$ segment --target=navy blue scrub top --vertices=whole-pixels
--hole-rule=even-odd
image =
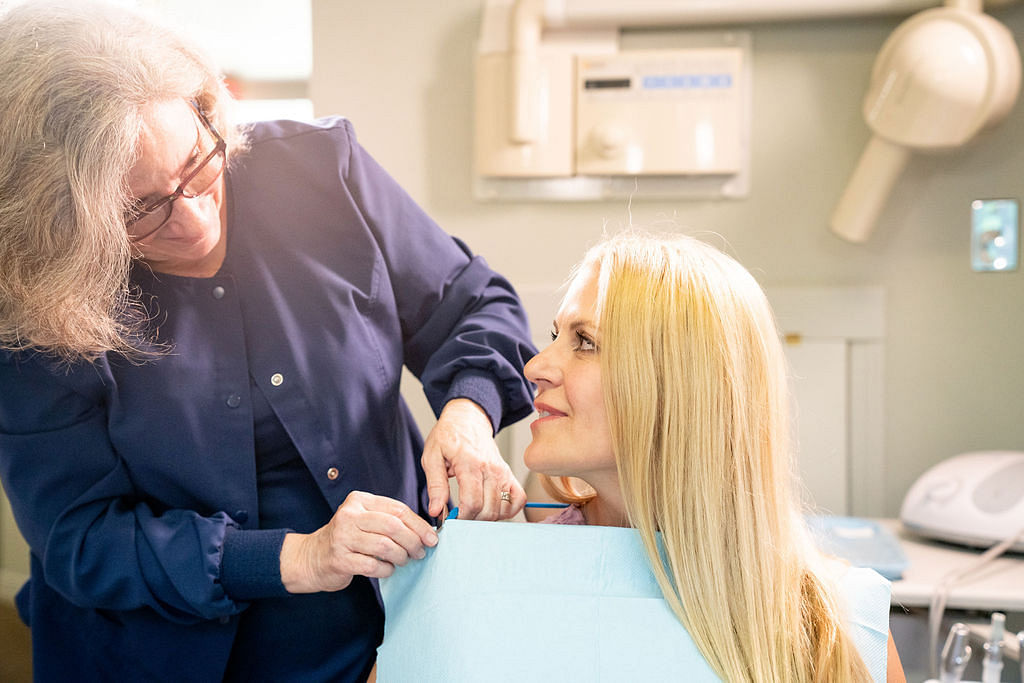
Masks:
[[[287,676],[314,680],[335,655],[334,634],[353,648],[346,665],[361,670],[380,635],[380,608],[367,580],[327,598],[287,596],[280,581],[279,548],[288,529],[316,529],[355,489],[396,498],[426,517],[425,479],[418,463],[423,441],[399,391],[403,366],[419,379],[435,414],[452,398],[467,397],[484,408],[496,430],[530,413],[533,394],[522,367],[534,352],[521,303],[510,284],[458,240],[444,233],[357,143],[351,124],[334,117],[311,123],[280,121],[254,125],[249,152],[233,160],[226,177],[227,251],[221,271],[209,279],[156,274],[137,263],[131,279],[164,353],[144,362],[111,354],[67,368],[30,352],[0,352],[0,477],[31,550],[31,579],[19,596],[19,610],[31,627],[37,680],[218,680],[268,666],[267,629],[272,628],[296,665]],[[299,655],[305,636],[311,652]]]
[[[355,577],[350,585],[342,591],[256,599],[241,616],[224,681],[281,681],[297,676],[309,681],[365,680],[373,664],[373,654],[383,635],[383,613],[374,587],[367,577]],[[328,522],[332,513],[297,451],[254,380],[250,388],[254,412],[259,529],[290,528],[299,533],[311,533]],[[295,623],[320,624],[320,627],[298,630],[288,626]]]

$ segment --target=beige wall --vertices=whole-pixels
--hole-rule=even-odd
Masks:
[[[881,285],[886,291],[886,514],[895,514],[909,484],[932,463],[968,449],[1024,448],[1024,353],[1024,274],[973,274],[968,257],[968,206],[977,197],[1020,197],[1024,188],[1024,105],[1018,106],[1005,123],[964,150],[940,156],[915,158],[899,184],[872,240],[865,246],[852,246],[830,235],[826,220],[869,135],[859,112],[874,57],[899,17],[749,26],[753,36],[754,114],[751,196],[741,201],[632,201],[570,203],[479,203],[471,197],[472,71],[481,0],[452,0],[442,3],[405,0],[358,4],[313,0],[314,70],[311,90],[317,114],[342,113],[353,121],[361,141],[442,226],[465,240],[522,289],[544,288],[556,284],[607,223],[613,229],[630,222],[648,225],[670,220],[685,228],[716,230],[765,285]],[[624,46],[672,45],[672,32],[624,35]],[[1020,40],[1024,37],[1024,6],[995,12]]]
[[[17,528],[14,522],[9,503],[1,489],[0,492],[0,601],[10,601],[29,574],[29,558],[28,547]]]

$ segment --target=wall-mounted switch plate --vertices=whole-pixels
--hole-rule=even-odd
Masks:
[[[971,261],[973,270],[979,272],[998,272],[1017,270],[1019,260],[1019,202],[1015,199],[975,199],[971,205]]]

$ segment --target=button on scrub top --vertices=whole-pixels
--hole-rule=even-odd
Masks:
[[[383,615],[370,580],[358,575],[348,587],[339,591],[254,600],[242,614],[225,677],[225,681],[279,680],[364,680],[372,663],[372,653],[383,635]],[[258,523],[262,529],[288,528],[301,533],[311,533],[330,521],[332,512],[297,450],[257,384],[254,380],[250,387],[253,406],[259,510]],[[319,624],[321,628],[301,630],[289,626],[299,622]]]

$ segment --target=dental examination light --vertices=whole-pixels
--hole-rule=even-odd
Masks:
[[[1016,102],[1021,82],[1021,57],[1010,31],[994,18],[982,12],[981,1],[947,0],[944,6],[921,11],[900,24],[884,44],[875,62],[863,107],[864,118],[873,133],[831,218],[831,229],[841,237],[856,244],[867,241],[880,214],[911,153],[947,150],[966,144],[980,132],[1001,122]]]

